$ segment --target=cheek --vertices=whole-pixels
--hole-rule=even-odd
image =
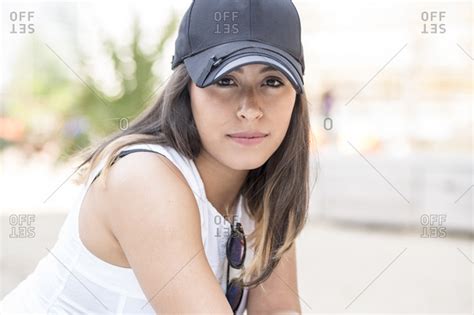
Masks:
[[[272,111],[268,113],[268,116],[272,126],[275,126],[275,132],[277,133],[279,140],[283,139],[289,126],[293,110],[294,110],[295,97],[286,97],[279,100],[276,105]]]
[[[191,94],[191,107],[194,120],[203,144],[214,138],[222,137],[223,130],[222,129],[222,125],[224,125],[226,119],[229,119],[229,114],[226,109],[219,100],[201,91],[197,91]]]

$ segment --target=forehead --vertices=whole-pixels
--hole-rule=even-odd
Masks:
[[[278,70],[278,69],[272,66],[267,65],[263,64],[249,64],[238,67],[230,72],[234,72],[238,73],[243,74],[247,72],[251,72],[262,73],[274,71],[282,73]]]

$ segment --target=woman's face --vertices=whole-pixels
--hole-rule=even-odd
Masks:
[[[203,146],[204,154],[208,154],[222,164],[236,170],[249,170],[257,168],[264,164],[278,148],[284,138],[288,128],[296,97],[296,92],[287,78],[280,71],[263,64],[246,65],[227,74],[214,84],[205,88],[199,88],[191,81],[189,87],[193,115]],[[267,136],[250,139],[248,134],[230,136],[234,133],[259,132]]]

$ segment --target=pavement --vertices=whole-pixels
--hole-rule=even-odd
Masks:
[[[366,227],[356,224],[330,222],[313,217],[297,240],[297,250],[299,299],[304,313],[370,313],[374,314],[397,313],[445,313],[472,314],[473,310],[474,282],[473,269],[474,247],[472,238],[447,235],[443,238],[422,238],[420,231],[409,230],[399,231],[383,228]],[[64,214],[55,213],[47,215],[38,215],[32,224],[35,228],[35,236],[31,238],[10,238],[11,228],[8,216],[1,216],[2,246],[0,257],[1,284],[0,297],[4,296],[32,271],[41,257],[47,255],[47,248],[51,248],[55,241],[60,227],[65,218]],[[290,290],[288,294],[296,294]]]

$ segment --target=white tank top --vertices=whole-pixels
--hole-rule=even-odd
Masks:
[[[144,294],[132,269],[113,265],[98,258],[87,249],[79,238],[78,227],[79,210],[85,195],[91,183],[100,172],[105,164],[104,159],[91,173],[85,184],[82,185],[79,194],[60,231],[57,241],[45,257],[40,260],[33,272],[0,301],[0,313],[5,314],[23,312],[57,314],[55,313],[116,314],[151,314],[155,313]],[[227,264],[225,247],[231,226],[206,198],[203,182],[193,161],[181,155],[171,147],[153,144],[138,144],[125,147],[120,151],[137,149],[151,150],[167,157],[182,173],[195,195],[200,212],[202,239],[206,256],[216,278],[225,294]],[[254,223],[244,208],[243,196],[240,197],[236,212],[236,220],[241,222],[246,236],[254,230]],[[243,314],[247,305],[248,289],[246,288],[237,314]],[[247,248],[246,265],[252,257],[251,251]]]

